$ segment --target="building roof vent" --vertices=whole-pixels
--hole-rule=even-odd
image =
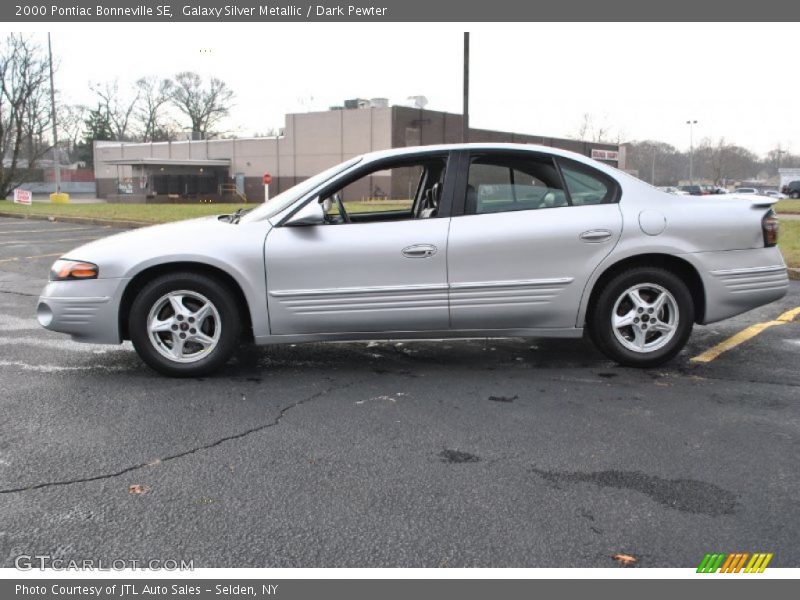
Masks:
[[[407,99],[413,101],[416,108],[423,109],[428,104],[428,100],[425,96],[421,95],[415,96],[409,96]]]
[[[366,99],[360,98],[353,98],[355,99],[344,100],[344,108],[349,110],[353,109],[370,108],[370,101]]]

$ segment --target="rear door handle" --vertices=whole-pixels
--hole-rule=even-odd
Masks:
[[[437,247],[429,244],[417,244],[406,247],[402,251],[403,256],[410,258],[424,258],[432,256],[437,252]]]
[[[603,242],[609,240],[612,236],[612,231],[605,229],[598,229],[596,230],[592,230],[586,231],[580,234],[579,238],[583,241],[589,243],[598,243]]]

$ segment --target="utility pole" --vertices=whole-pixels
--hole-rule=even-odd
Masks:
[[[693,126],[699,122],[696,120],[687,120],[685,123],[689,125],[690,131],[690,154],[689,171],[689,175],[690,185],[693,185]]]
[[[47,35],[48,45],[49,67],[52,118],[54,166],[55,180],[55,194],[60,193],[61,180],[60,169],[60,160],[58,148],[57,123],[57,116],[55,100],[53,60],[50,34],[49,31]]]
[[[464,32],[464,37],[463,58],[464,62],[463,67],[463,106],[462,129],[462,142],[469,142],[469,36],[469,32]]]

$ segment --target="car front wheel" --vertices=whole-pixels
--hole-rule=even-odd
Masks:
[[[590,313],[588,327],[591,337],[600,350],[610,358],[623,365],[635,367],[650,367],[662,364],[673,358],[685,345],[691,333],[694,320],[694,305],[690,291],[684,282],[674,273],[665,269],[644,267],[627,270],[613,278],[600,293]]]
[[[142,360],[155,370],[170,376],[197,376],[209,374],[223,365],[235,350],[241,336],[241,320],[236,300],[228,288],[216,279],[200,274],[187,272],[162,275],[146,284],[133,301],[129,316],[129,330],[131,341]]]

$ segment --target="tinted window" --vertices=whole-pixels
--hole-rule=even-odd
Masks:
[[[466,214],[480,214],[549,208],[569,205],[557,170],[553,162],[546,158],[512,155],[488,155],[473,158],[469,169],[466,204]]]
[[[570,196],[571,203],[575,206],[593,205],[612,202],[616,200],[616,185],[613,180],[603,174],[588,167],[564,160],[559,161],[564,180]]]

